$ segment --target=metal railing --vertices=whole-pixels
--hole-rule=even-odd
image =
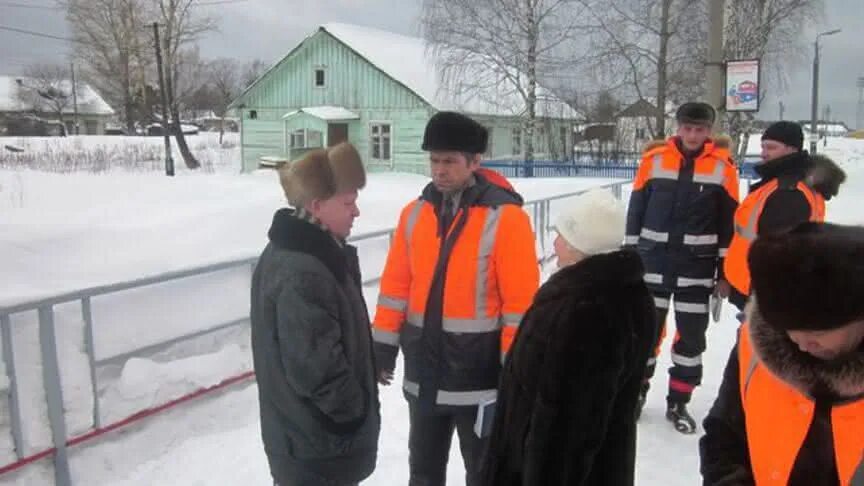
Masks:
[[[98,360],[91,300],[95,298],[130,290],[161,285],[192,277],[197,277],[227,270],[246,267],[253,272],[258,257],[242,258],[116,283],[77,290],[41,299],[25,301],[0,308],[0,335],[3,359],[8,380],[8,404],[10,431],[17,461],[0,467],[0,476],[19,470],[32,463],[53,455],[55,485],[68,486],[73,484],[69,465],[68,448],[128,424],[133,420],[165,409],[175,404],[253,376],[251,371],[225,380],[216,385],[179,398],[106,425],[101,407],[98,370],[100,366],[122,363],[133,357],[153,354],[177,344],[234,327],[248,326],[248,318],[232,320],[133,349]],[[53,447],[25,456],[24,430],[21,415],[21,400],[12,329],[12,317],[19,314],[37,312],[43,383]],[[89,391],[92,396],[92,425],[89,431],[76,437],[70,437],[67,428],[55,318],[55,306],[79,302],[84,326],[84,348],[87,358],[91,386]],[[551,228],[552,205],[599,187],[609,188],[620,200],[624,186],[629,185],[632,181],[624,181],[526,202],[524,208],[532,219],[536,241],[540,248],[540,264],[545,260],[548,235]],[[388,247],[395,233],[395,227],[356,235],[348,240],[357,245],[373,239],[388,238]],[[364,280],[363,285],[373,285],[380,281],[380,275]]]

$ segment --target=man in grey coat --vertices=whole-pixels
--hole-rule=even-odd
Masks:
[[[356,203],[358,191],[365,186],[365,170],[354,146],[344,143],[328,149],[313,151],[280,172],[280,178],[287,200],[294,209],[281,209],[275,213],[269,233],[269,243],[263,251],[253,276],[251,302],[252,347],[258,384],[263,442],[275,483],[284,486],[354,486],[370,475],[375,468],[380,422],[379,402],[375,378],[369,317],[363,296],[356,249],[345,242],[359,213]]]

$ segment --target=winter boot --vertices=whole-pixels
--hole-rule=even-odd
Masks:
[[[674,426],[677,431],[684,434],[692,434],[696,432],[696,422],[687,410],[687,405],[684,403],[675,403],[669,402],[667,410],[666,417]]]
[[[650,385],[648,382],[643,382],[641,386],[637,400],[637,404],[635,412],[635,418],[637,422],[640,420],[642,412],[647,401],[647,396]]]

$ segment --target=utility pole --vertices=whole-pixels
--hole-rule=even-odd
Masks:
[[[717,122],[716,126],[719,131],[724,130],[725,122],[723,112],[725,112],[725,96],[723,84],[724,76],[723,47],[723,37],[725,13],[725,0],[711,0],[710,4],[709,17],[709,37],[707,71],[707,101],[717,112]]]
[[[779,120],[784,120],[785,106],[783,102],[781,100],[779,103]]]
[[[167,97],[165,87],[165,82],[162,59],[162,55],[158,23],[154,22],[153,26],[155,42],[155,47],[159,84],[162,102],[161,104],[162,122],[162,128],[165,146],[165,165],[166,175],[171,176],[175,176],[173,159],[172,159],[168,118]]]
[[[818,116],[819,64],[820,55],[819,46],[819,39],[823,36],[833,35],[839,33],[841,29],[834,29],[834,30],[823,32],[817,35],[814,44],[813,77],[811,107],[810,153],[815,154],[817,150],[818,136],[819,132],[818,127]]]
[[[77,87],[75,71],[75,67],[74,63],[70,63],[71,73],[72,92],[73,102],[73,112],[74,134],[79,136],[79,115],[78,110],[77,91]]]
[[[864,76],[860,76],[857,80],[857,86],[859,91],[856,118],[856,130],[860,130],[864,129]]]

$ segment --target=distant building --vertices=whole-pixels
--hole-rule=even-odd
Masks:
[[[64,80],[57,83],[61,91],[68,93],[69,101],[62,110],[63,126],[59,124],[58,115],[44,102],[40,102],[40,96],[33,80],[20,76],[0,76],[0,134],[8,134],[17,127],[31,127],[40,126],[49,132],[44,135],[62,135],[63,129],[69,134],[74,134],[74,106],[72,98],[72,81]],[[77,102],[79,125],[79,133],[83,135],[102,135],[115,113],[109,104],[87,83],[77,81]]]
[[[370,169],[424,173],[428,170],[428,157],[420,149],[425,123],[438,110],[457,110],[469,114],[491,131],[487,159],[520,159],[524,146],[523,119],[519,117],[524,105],[516,94],[503,83],[478,92],[453,93],[442,85],[436,66],[436,58],[423,39],[348,24],[326,24],[317,29],[247,89],[230,107],[240,112],[242,157],[244,170],[254,170],[262,161],[295,160],[309,149],[331,146],[347,139],[357,147]],[[539,87],[537,109],[540,124],[535,132],[535,158],[549,157],[549,153],[568,154],[573,143],[572,126],[580,115],[562,100],[546,89]]]

